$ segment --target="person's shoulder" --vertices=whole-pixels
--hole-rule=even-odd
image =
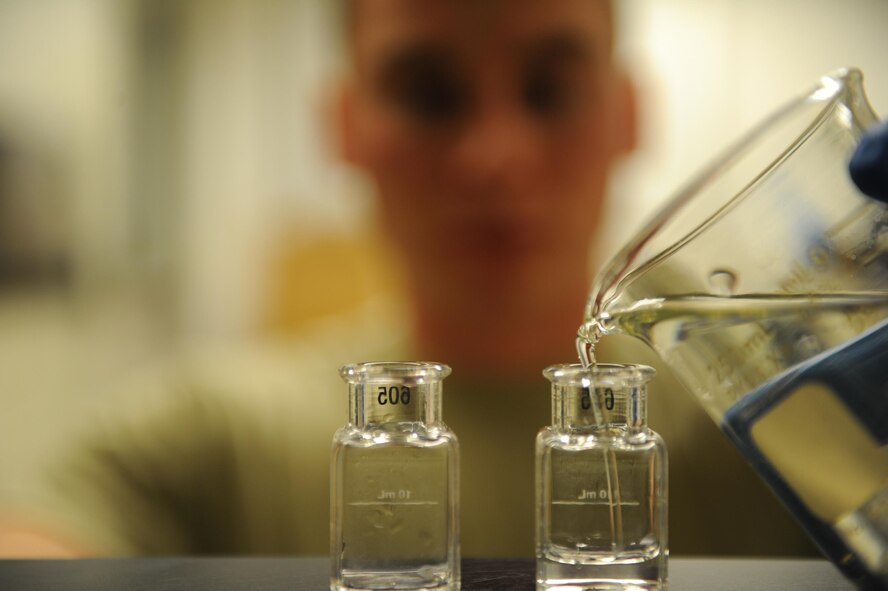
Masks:
[[[398,354],[398,328],[371,307],[353,315],[332,319],[297,337],[267,337],[223,343],[195,343],[118,385],[120,392],[113,404],[108,404],[53,465],[44,488],[45,498],[36,509],[50,516],[88,546],[112,553],[163,552],[205,547],[191,537],[196,533],[174,518],[179,510],[203,516],[203,507],[232,506],[231,514],[250,515],[250,522],[233,523],[233,529],[259,523],[257,536],[273,529],[274,515],[294,493],[306,498],[323,489],[293,480],[298,475],[314,482],[326,475],[329,449],[335,430],[347,421],[347,389],[336,371],[343,363]]]

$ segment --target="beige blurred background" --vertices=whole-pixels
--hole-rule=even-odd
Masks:
[[[248,341],[286,339],[353,307],[396,296],[398,281],[372,228],[371,188],[358,175],[335,162],[324,111],[342,61],[333,3],[325,0],[0,0],[0,495],[26,491],[42,466],[96,416],[130,391],[122,385],[132,378],[195,350]],[[778,105],[811,86],[819,76],[845,64],[860,66],[875,111],[888,115],[888,0],[619,0],[622,57],[636,74],[643,114],[639,149],[613,180],[608,226],[598,253],[610,253],[656,206],[717,152]]]

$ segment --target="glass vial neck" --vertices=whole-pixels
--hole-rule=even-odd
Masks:
[[[449,367],[440,363],[420,362],[371,362],[346,365],[340,368],[340,375],[349,385],[349,423],[360,429],[387,424],[417,422],[430,427],[441,422],[442,396],[442,382],[451,372]]]
[[[647,384],[656,373],[652,367],[640,365],[597,364],[587,367],[577,364],[551,366],[542,373],[551,383],[552,407],[552,427],[564,431],[590,430],[601,427],[627,427],[631,430],[645,429],[647,422]]]

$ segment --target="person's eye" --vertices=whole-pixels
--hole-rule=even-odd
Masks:
[[[437,125],[450,123],[462,116],[468,106],[468,95],[465,84],[459,77],[450,61],[438,51],[428,50],[407,51],[394,58],[386,69],[382,79],[383,91],[389,102],[407,116],[422,124]]]
[[[577,92],[573,85],[562,77],[552,73],[538,72],[530,75],[525,82],[522,91],[522,99],[525,106],[533,115],[546,118],[563,116],[571,111],[575,104]]]
[[[395,95],[396,102],[406,113],[421,122],[434,124],[451,122],[463,114],[467,102],[465,93],[455,78],[444,72],[432,71],[413,72],[407,79],[403,80]]]

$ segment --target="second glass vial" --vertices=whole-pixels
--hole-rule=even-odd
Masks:
[[[459,588],[460,574],[458,520],[458,444],[454,435],[441,420],[442,381],[451,371],[443,364],[414,362],[378,362],[343,366],[339,371],[349,388],[349,423],[336,432],[333,444],[331,486],[331,589],[335,591],[365,591],[381,589],[454,590]]]
[[[547,368],[543,373],[551,382],[553,424],[541,430],[536,442],[537,568],[537,589],[584,590],[665,589],[667,573],[667,452],[662,438],[646,426],[646,384],[656,372],[648,366],[598,364],[587,367],[576,365],[558,365]]]

